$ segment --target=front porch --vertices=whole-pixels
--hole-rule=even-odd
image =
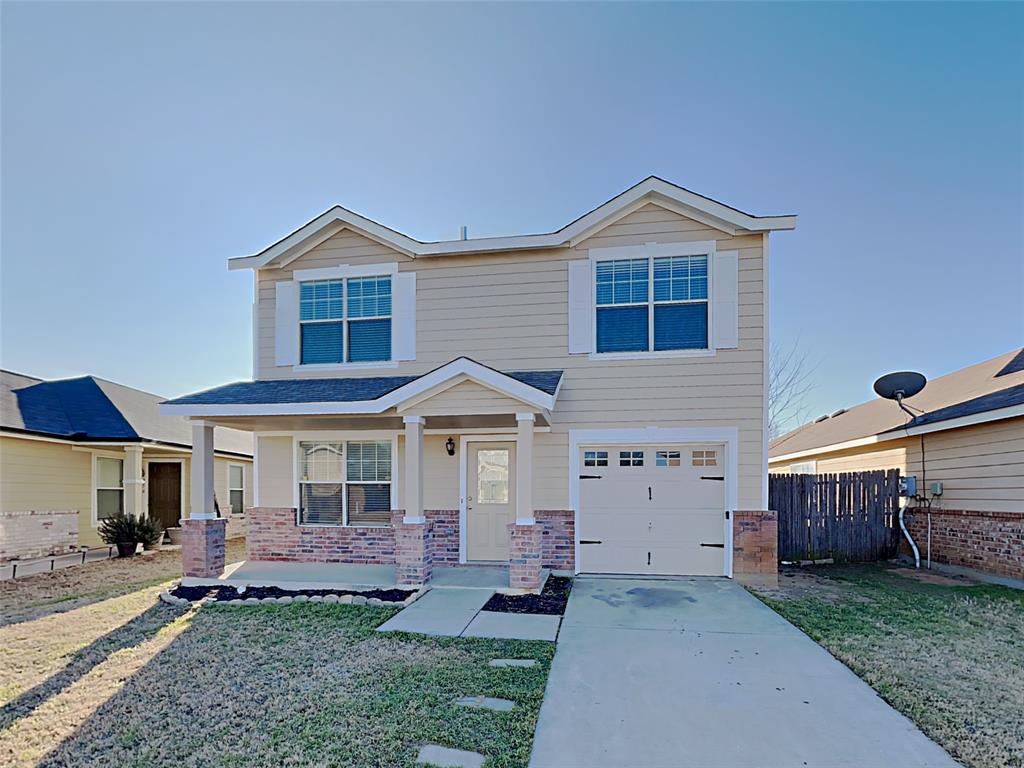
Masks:
[[[395,588],[399,586],[394,565],[378,565],[343,563],[264,561],[247,560],[227,566],[218,578],[185,577],[180,580],[183,586],[277,587],[284,590],[295,591],[325,589],[350,589],[359,590]],[[509,566],[491,565],[458,565],[436,567],[429,585],[433,588],[478,589],[509,594],[526,591],[509,588]],[[550,570],[541,569],[541,585],[547,580]]]
[[[311,583],[420,586],[440,580],[478,582],[486,573],[493,589],[539,591],[545,568],[571,570],[574,566],[573,514],[569,509],[536,510],[536,435],[547,437],[562,372],[501,373],[462,357],[423,376],[376,379],[293,380],[232,385],[164,405],[165,410],[193,417],[192,510],[213,510],[212,485],[205,469],[211,465],[213,426],[228,426],[256,433],[255,505],[247,510],[247,563],[232,574],[223,574],[223,524],[213,513],[194,513],[185,524],[185,575],[197,579],[272,578]],[[459,571],[456,567],[471,564],[474,570]]]

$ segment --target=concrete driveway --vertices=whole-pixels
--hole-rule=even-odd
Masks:
[[[566,611],[536,733],[530,768],[665,767],[882,766],[955,768],[958,764],[830,654],[731,580],[706,578],[656,580],[583,577],[576,580]]]

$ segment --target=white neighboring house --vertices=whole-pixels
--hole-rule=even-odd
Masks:
[[[795,216],[752,216],[652,176],[553,233],[424,243],[337,205],[256,255],[229,260],[230,269],[252,270],[254,282],[254,379],[170,400],[162,412],[192,418],[198,447],[214,426],[250,430],[256,437],[256,485],[248,535],[249,559],[395,564],[398,583],[423,583],[437,566],[476,562],[509,563],[511,586],[534,587],[542,567],[585,572],[725,575],[763,569],[775,551],[775,522],[767,507],[765,403],[768,244],[770,232],[795,228]],[[210,509],[210,482],[193,473],[193,496]],[[212,560],[191,575],[217,575],[222,565]]]
[[[38,556],[101,545],[97,530],[101,518],[119,510],[150,516],[168,528],[190,513],[191,428],[184,418],[159,414],[161,397],[92,376],[52,381],[0,370],[0,560]],[[252,435],[238,430],[217,429],[214,472],[217,507],[229,522],[228,535],[244,534],[245,507],[252,501]]]

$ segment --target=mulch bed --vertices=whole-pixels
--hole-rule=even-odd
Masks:
[[[572,579],[568,577],[549,576],[540,595],[512,595],[494,594],[481,610],[492,612],[553,615],[563,615],[571,589]]]
[[[376,589],[363,591],[346,589],[316,589],[286,590],[276,587],[263,587],[251,586],[240,592],[233,586],[197,586],[193,587],[179,586],[170,593],[176,597],[183,598],[194,602],[211,595],[215,601],[223,601],[252,598],[261,599],[303,595],[307,596],[350,595],[361,595],[368,599],[376,598],[386,602],[402,602],[416,591],[414,590],[388,589]]]

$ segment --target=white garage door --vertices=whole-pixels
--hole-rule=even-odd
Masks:
[[[579,486],[580,568],[582,572],[675,575],[723,575],[725,536],[725,450],[721,445],[585,447],[581,449]]]

